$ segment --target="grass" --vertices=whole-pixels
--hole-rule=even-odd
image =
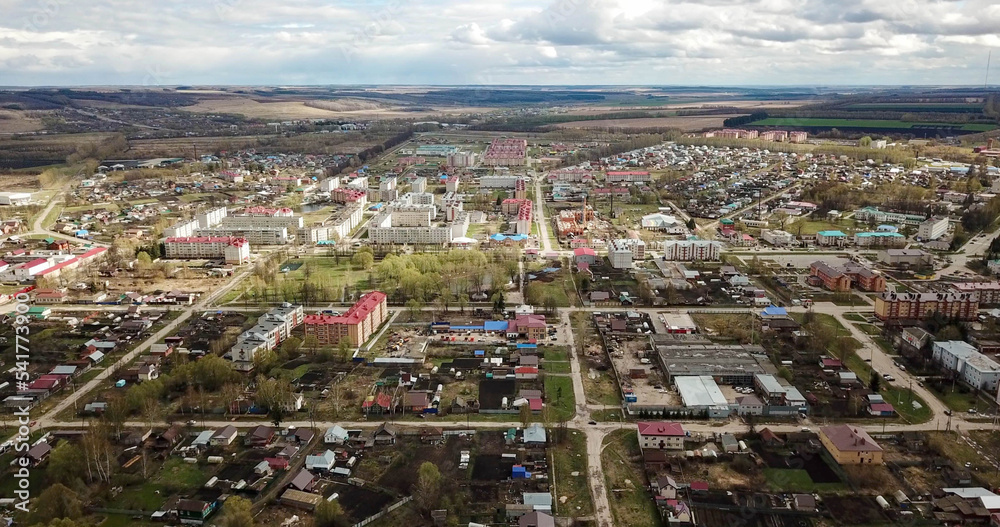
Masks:
[[[544,359],[549,362],[555,361],[560,362],[569,361],[569,354],[567,348],[564,346],[553,346],[544,348]]]
[[[857,313],[848,313],[843,315],[843,318],[850,321],[857,322],[865,323],[866,319]]]
[[[181,459],[172,457],[166,461],[157,475],[152,481],[154,481],[172,489],[194,489],[199,487],[205,483],[208,479],[202,470],[196,465],[184,463]]]
[[[549,407],[551,417],[556,420],[561,421],[572,419],[575,413],[575,397],[572,384],[572,378],[565,376],[546,375],[544,379],[544,385],[545,397]]]
[[[906,387],[899,387],[883,382],[880,390],[886,402],[892,404],[898,416],[907,422],[913,424],[926,422],[933,416],[927,403],[921,398]],[[920,404],[920,409],[913,409],[912,400]]]
[[[993,466],[958,434],[954,432],[927,432],[927,442],[929,447],[951,460],[959,467],[963,467],[966,463],[970,463],[974,479],[991,488],[1000,487],[1000,472]],[[974,438],[983,439],[980,432],[975,432]],[[995,450],[989,450],[990,455],[995,456]]]
[[[954,412],[966,413],[970,409],[974,408],[978,411],[983,409],[983,405],[980,405],[976,397],[970,392],[964,393],[957,388],[948,387],[943,393],[931,388],[932,392],[947,406]],[[933,384],[928,385],[930,388]]]
[[[596,331],[590,319],[590,313],[584,312],[572,312],[571,319],[580,368],[583,381],[586,402],[590,404],[601,404],[616,405],[621,403],[620,391],[609,371],[603,371],[595,370],[596,376],[591,378],[589,365],[585,357],[586,343],[597,341]]]
[[[815,118],[769,118],[748,123],[752,126],[769,126],[850,128],[851,129],[867,128],[886,129],[912,129],[933,128],[948,128],[963,131],[976,132],[989,131],[997,128],[996,125],[971,123],[967,124],[959,123],[919,122],[894,120],[855,119]]]
[[[843,490],[845,486],[841,483],[814,483],[805,469],[791,469],[765,468],[763,471],[767,484],[770,490],[778,492],[829,492]]]
[[[566,442],[558,443],[549,449],[552,457],[552,467],[554,484],[553,489],[556,500],[554,506],[558,515],[577,517],[592,514],[594,507],[588,484],[588,464],[586,442],[584,434],[574,430],[569,430],[566,435]],[[567,498],[563,504],[562,497]]]
[[[663,524],[645,484],[646,478],[642,468],[635,460],[642,455],[638,444],[637,435],[634,430],[617,430],[605,437],[602,455],[602,466],[612,514],[616,525],[647,525],[654,526]]]
[[[553,361],[545,360],[543,367],[544,371],[548,373],[567,374],[571,372],[571,367],[569,361]]]
[[[861,323],[856,326],[869,336],[877,336],[881,334],[881,332],[875,325],[865,323]]]
[[[591,412],[591,419],[600,422],[618,422],[620,423],[626,421],[622,411],[617,409],[613,410],[607,409],[609,410],[598,410]]]

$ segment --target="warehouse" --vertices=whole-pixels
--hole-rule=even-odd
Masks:
[[[768,362],[764,349],[758,345],[715,344],[705,339],[679,339],[673,335],[652,335],[651,340],[661,366],[669,381],[681,376],[711,376],[722,384],[752,386],[754,375],[766,372],[758,360]]]
[[[673,379],[676,387],[685,407],[691,409],[708,411],[710,417],[727,417],[730,413],[730,405],[718,385],[711,376],[680,376]]]
[[[0,205],[6,205],[19,206],[28,204],[31,200],[31,194],[22,192],[0,192]]]

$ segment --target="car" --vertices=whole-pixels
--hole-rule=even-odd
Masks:
[[[952,415],[952,411],[949,409],[947,410],[945,410],[944,413],[945,415],[950,416]]]
[[[976,409],[972,408],[971,407],[968,411],[968,413],[973,415],[978,413]]]
[[[799,430],[803,433],[809,433],[811,432],[811,428],[807,427],[803,427]]]
[[[587,423],[590,425],[597,425],[597,422],[593,420],[592,420]]]

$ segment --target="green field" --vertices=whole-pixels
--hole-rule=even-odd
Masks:
[[[544,379],[544,390],[550,418],[556,421],[566,421],[572,419],[575,412],[575,396],[571,378],[567,376],[546,375]]]
[[[774,491],[817,492],[831,492],[843,490],[844,486],[842,483],[814,483],[806,470],[802,469],[793,469],[765,468],[763,472],[769,488]]]
[[[750,126],[814,127],[821,128],[845,128],[860,129],[864,128],[885,129],[911,129],[918,130],[924,128],[948,128],[970,132],[982,132],[997,129],[996,125],[975,123],[971,124],[928,122],[916,122],[896,120],[837,119],[833,118],[769,118],[752,122]]]

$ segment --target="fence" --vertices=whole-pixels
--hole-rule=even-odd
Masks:
[[[381,518],[385,515],[408,503],[414,499],[410,496],[407,496],[390,505],[384,509],[365,519],[357,523],[352,527],[362,527],[371,523]]]

